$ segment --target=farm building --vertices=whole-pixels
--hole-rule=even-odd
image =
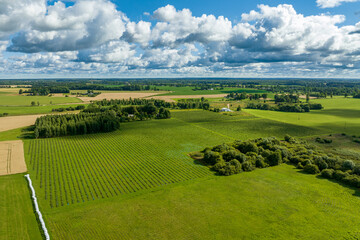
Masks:
[[[223,108],[219,111],[222,112],[231,112],[233,111],[228,108]]]

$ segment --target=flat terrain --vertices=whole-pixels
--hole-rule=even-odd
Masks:
[[[0,117],[0,132],[6,131],[14,129],[28,126],[33,125],[38,117],[43,116],[41,115],[28,115],[24,116],[14,116],[4,117]]]
[[[311,100],[315,103],[320,103],[324,106],[324,110],[314,110],[308,113],[294,113],[271,111],[245,109],[243,110],[258,117],[274,120],[281,122],[320,129],[328,133],[346,133],[350,135],[357,134],[355,135],[360,135],[360,99],[339,97],[331,99],[325,99]]]
[[[15,174],[17,175],[0,176],[0,207],[1,211],[0,218],[0,240],[7,240],[18,239],[27,240],[41,240],[42,238],[34,212],[30,196],[30,194],[24,174]]]
[[[265,93],[266,91],[254,89],[246,88],[234,88],[226,87],[222,89],[206,90],[195,90],[197,91],[192,90],[196,87],[191,87],[187,86],[183,87],[165,86],[155,86],[159,89],[163,91],[168,91],[168,92],[161,95],[213,95],[224,94],[226,95],[232,92],[236,92],[241,93],[241,92],[252,93]]]
[[[40,105],[60,104],[69,103],[77,103],[81,102],[81,100],[77,98],[71,97],[58,97],[38,96],[30,96],[14,95],[0,94],[0,105],[3,106],[31,106],[31,102],[33,102],[34,101],[37,105],[38,101]]]
[[[46,218],[54,239],[202,239],[309,239],[355,239],[359,238],[360,206],[360,195],[359,191],[345,187],[327,180],[317,178],[313,175],[299,173],[290,166],[283,165],[277,167],[258,170],[228,177],[211,177],[194,182],[179,184],[172,187],[163,187],[157,191],[126,198],[117,197],[96,202],[50,210],[46,212]]]
[[[226,96],[228,94],[216,94],[212,95],[163,95],[147,97],[148,98],[150,98],[162,100],[169,102],[175,102],[174,98],[175,99],[184,99],[199,98],[203,98],[201,97],[208,98],[222,98]]]
[[[7,175],[26,172],[27,170],[24,157],[24,153],[23,142],[20,140],[16,141],[10,141],[0,142],[0,175]]]
[[[113,99],[120,99],[139,98],[143,98],[156,95],[159,94],[166,93],[164,92],[105,92],[93,97],[77,97],[80,99],[85,102],[87,102],[99,100],[108,99],[108,100]]]

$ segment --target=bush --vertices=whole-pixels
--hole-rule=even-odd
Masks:
[[[258,153],[259,150],[256,144],[252,142],[242,142],[235,147],[241,152],[247,154],[245,153],[251,152]]]
[[[325,178],[332,179],[335,171],[332,169],[325,169],[321,171],[321,176]]]
[[[276,151],[271,154],[271,155],[267,157],[268,162],[270,166],[274,166],[279,165],[282,161],[282,155],[280,150],[276,150]]]
[[[349,175],[342,179],[342,181],[351,186],[356,187],[360,187],[360,177],[356,175]]]
[[[303,169],[304,168],[302,164],[300,163],[302,162],[298,162],[296,168],[299,169]]]
[[[266,168],[268,165],[264,162],[264,158],[260,155],[258,155],[256,160],[255,165],[257,168]]]
[[[313,164],[308,164],[304,167],[304,171],[310,174],[316,174],[320,172],[320,171],[317,165]]]
[[[358,165],[354,167],[353,172],[355,174],[360,175],[360,165]]]
[[[350,175],[349,174],[344,172],[340,170],[336,170],[333,175],[334,179],[338,180],[339,181],[340,181],[346,177]]]
[[[204,154],[204,156],[203,160],[204,160],[206,164],[213,165],[219,162],[220,160],[221,162],[221,157],[219,153],[217,152],[211,151],[207,151]]]
[[[351,160],[345,160],[342,165],[343,169],[346,170],[353,170],[355,166],[354,162]]]
[[[243,171],[249,172],[254,170],[256,168],[250,163],[252,162],[247,161],[243,163],[242,166]]]

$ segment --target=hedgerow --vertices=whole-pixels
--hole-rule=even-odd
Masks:
[[[254,171],[257,168],[264,168],[279,165],[283,163],[293,164],[304,172],[311,174],[321,174],[322,177],[337,180],[354,187],[360,187],[360,165],[356,165],[352,160],[345,160],[332,154],[328,154],[309,144],[305,141],[300,141],[287,135],[283,142],[274,137],[266,138],[260,138],[251,140],[243,141],[238,140],[232,143],[226,143],[212,147],[208,147],[203,150],[203,162],[219,174],[227,176],[244,172]]]

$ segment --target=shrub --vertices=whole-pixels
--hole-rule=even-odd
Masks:
[[[218,172],[220,172],[220,170],[226,166],[226,162],[224,161],[220,161],[216,163],[213,167],[214,170]]]
[[[328,168],[328,164],[323,160],[321,159],[319,159],[315,161],[315,163],[319,168],[321,172],[323,169],[327,169]]]
[[[259,150],[256,144],[252,142],[242,142],[236,146],[237,149],[243,153],[245,153],[245,154],[249,152],[251,152],[258,153],[258,149]]]
[[[358,165],[354,167],[353,172],[355,174],[360,175],[360,165]]]
[[[231,146],[225,143],[224,143],[220,145],[218,145],[212,148],[212,151],[217,152],[223,152],[228,151],[233,149]]]
[[[225,152],[224,152],[222,156],[225,161],[229,161],[233,159],[236,159],[236,156],[240,154],[234,150],[230,150]]]
[[[252,166],[251,162],[247,161],[243,163],[242,166],[243,171],[250,172],[248,171],[253,171],[255,169],[253,165]]]
[[[350,170],[354,169],[355,165],[353,161],[351,160],[345,160],[342,165],[343,169],[346,170]]]
[[[234,159],[230,161],[229,164],[235,167],[235,169],[236,173],[240,173],[242,170],[242,165],[238,160]]]
[[[302,164],[300,163],[302,162],[298,162],[296,168],[299,169],[303,169],[304,168]]]
[[[344,172],[340,170],[336,170],[333,175],[334,179],[341,181],[343,179],[348,176],[349,176],[349,174]]]
[[[271,154],[271,155],[267,157],[268,162],[270,166],[274,166],[279,165],[282,161],[282,155],[280,150],[276,150],[276,151]]]
[[[304,167],[304,171],[310,174],[316,174],[320,172],[320,171],[317,165],[313,164],[308,164]]]
[[[257,168],[266,168],[268,165],[264,162],[264,158],[260,155],[258,155],[256,160],[255,165]]]
[[[356,175],[349,175],[342,179],[342,181],[349,185],[350,185],[354,187],[360,187],[360,177]]]
[[[325,178],[332,179],[334,174],[334,170],[332,169],[325,169],[321,171],[321,176]]]
[[[203,160],[204,160],[206,164],[213,165],[220,161],[221,161],[221,157],[219,153],[217,152],[211,151],[207,151],[204,153],[204,157]]]

